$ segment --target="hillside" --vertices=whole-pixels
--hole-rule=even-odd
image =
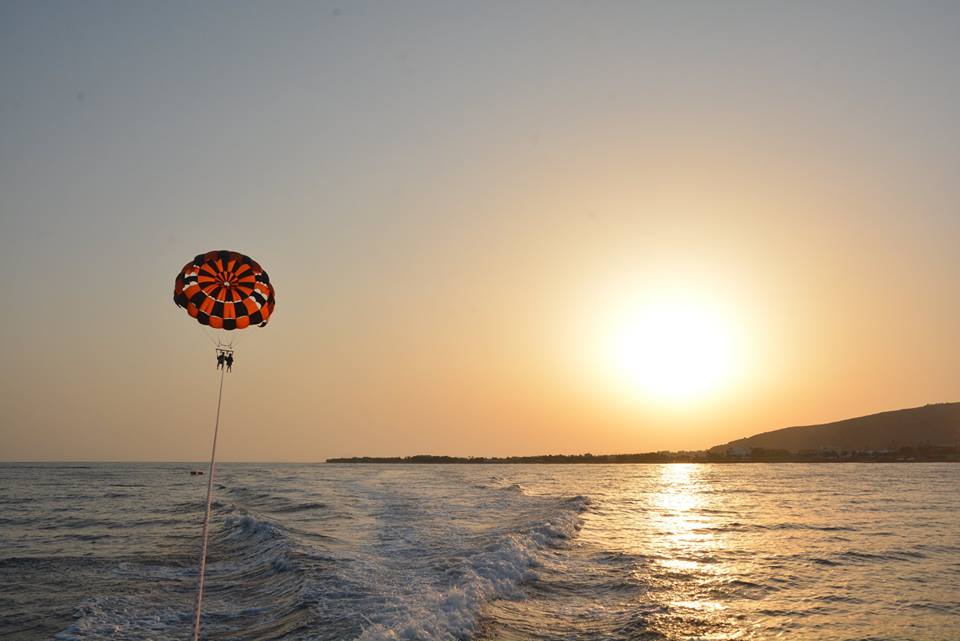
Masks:
[[[956,447],[960,441],[960,403],[941,403],[914,408],[891,411],[818,425],[790,427],[762,433],[714,447],[711,451],[724,451],[732,447],[742,448],[748,451],[754,448],[783,449],[795,452],[803,450],[818,450],[822,448],[837,448],[845,450],[876,450],[927,445]]]

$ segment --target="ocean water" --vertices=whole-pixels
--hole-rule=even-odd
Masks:
[[[960,464],[518,465],[327,465],[225,464],[218,469],[202,637],[226,640],[434,640],[795,639],[799,640],[960,639]],[[170,464],[0,465],[0,639],[181,640],[189,637],[206,476],[189,476],[191,466]]]

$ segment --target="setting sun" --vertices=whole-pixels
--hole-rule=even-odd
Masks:
[[[145,0],[0,0],[0,299],[0,641],[316,640],[369,641],[885,640],[960,641],[960,256],[960,127],[960,2],[541,1]]]
[[[689,298],[667,297],[659,300],[648,301],[626,312],[611,335],[608,350],[617,378],[633,392],[660,401],[689,401],[706,395],[729,383],[736,372],[738,357],[735,333],[730,322],[723,314],[706,303]]]

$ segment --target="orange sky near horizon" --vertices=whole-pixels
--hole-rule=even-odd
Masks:
[[[219,458],[249,461],[316,461],[335,456],[436,454],[489,456],[700,449],[761,431],[957,399],[960,353],[956,337],[960,189],[952,175],[960,160],[960,83],[949,62],[956,59],[960,10],[950,5],[845,7],[666,5],[370,5],[202,6],[26,5],[0,8],[0,124],[0,249],[6,317],[0,332],[0,460],[202,460],[208,456],[218,382],[211,346],[171,299],[175,274],[195,253],[222,248],[248,253],[268,270],[277,291],[277,309],[267,328],[242,331],[235,370],[226,381]],[[682,398],[655,399],[610,360],[633,307],[678,296],[714,311],[735,337],[730,366],[711,389]]]

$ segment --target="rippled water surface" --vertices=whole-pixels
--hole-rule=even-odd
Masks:
[[[538,465],[382,466],[245,464],[220,466],[204,614],[204,638],[233,640],[420,639],[466,640],[747,639],[960,639],[960,464]],[[188,638],[206,477],[190,477],[188,465],[0,465],[0,638],[79,640],[171,640]]]

